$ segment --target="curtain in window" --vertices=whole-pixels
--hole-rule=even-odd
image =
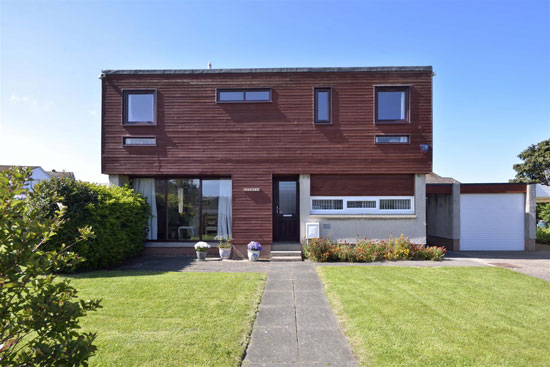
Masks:
[[[219,180],[219,194],[218,213],[217,234],[216,239],[225,239],[232,238],[232,180]]]
[[[146,199],[151,208],[152,213],[152,217],[149,218],[148,227],[147,240],[157,240],[157,231],[158,227],[157,222],[157,208],[155,190],[155,179],[151,178],[137,178],[133,180],[134,190],[139,193],[143,195]]]

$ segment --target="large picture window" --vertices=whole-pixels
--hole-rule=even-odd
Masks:
[[[135,190],[143,195],[154,208],[152,222],[155,225],[149,224],[148,239],[164,241],[210,241],[232,238],[232,183],[230,179],[175,178],[169,179],[135,178],[133,181]]]

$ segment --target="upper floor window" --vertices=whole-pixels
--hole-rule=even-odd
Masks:
[[[314,88],[314,124],[331,124],[331,88]]]
[[[410,139],[409,135],[376,135],[375,140],[376,144],[408,144]]]
[[[271,102],[271,89],[217,89],[217,102],[219,103],[260,102]]]
[[[126,146],[155,146],[156,144],[156,137],[123,137],[123,145]]]
[[[409,87],[375,87],[375,115],[376,123],[409,123]]]
[[[123,124],[128,125],[156,125],[156,90],[125,90],[123,93]]]

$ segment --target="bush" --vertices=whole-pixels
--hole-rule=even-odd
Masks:
[[[536,206],[536,215],[537,219],[541,219],[546,222],[550,224],[550,203],[537,203]]]
[[[82,228],[76,237],[52,251],[47,250],[49,242],[63,223],[64,209],[59,209],[49,218],[43,218],[39,208],[28,205],[28,199],[16,199],[17,195],[29,196],[23,184],[30,179],[31,171],[12,168],[0,173],[0,358],[0,366],[25,366],[56,367],[87,366],[87,360],[98,348],[93,344],[96,334],[79,330],[79,318],[100,307],[99,300],[84,300],[78,299],[76,290],[67,279],[60,279],[54,274],[62,269],[70,268],[82,261],[71,251],[79,241],[83,241],[92,236],[89,228]]]
[[[402,235],[398,238],[390,237],[388,241],[382,241],[358,240],[356,244],[345,243],[336,243],[326,238],[312,239],[305,245],[304,250],[305,256],[312,261],[323,262],[331,262],[335,261],[348,262],[367,262],[387,260],[389,261],[402,260],[428,260],[439,261],[443,260],[446,250],[444,247],[427,247],[423,245],[414,244],[410,243],[410,240]]]
[[[540,243],[546,244],[550,244],[550,228],[537,228],[536,233],[536,241]]]
[[[90,226],[95,234],[95,238],[84,241],[75,246],[73,251],[87,260],[78,265],[78,270],[92,270],[106,268],[119,264],[128,258],[141,254],[146,236],[146,231],[150,208],[145,199],[128,187],[108,187],[67,178],[55,178],[50,180],[43,181],[36,185],[30,197],[31,204],[43,212],[45,217],[51,218],[55,213],[58,207],[58,201],[67,207],[63,223],[57,234],[50,239],[48,249],[54,249],[67,242],[78,234],[78,227]]]

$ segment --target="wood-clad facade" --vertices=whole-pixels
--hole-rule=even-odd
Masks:
[[[104,174],[134,177],[231,177],[233,185],[233,241],[240,246],[253,239],[270,246],[273,236],[273,177],[311,174],[311,195],[414,195],[414,175],[432,172],[432,67],[405,67],[398,68],[270,69],[232,70],[128,71],[104,71],[102,79],[102,170]],[[375,87],[408,87],[407,99],[409,123],[375,124]],[[123,124],[124,92],[134,90],[154,90],[156,94],[155,124],[148,126]],[[271,90],[271,102],[222,103],[216,100],[218,89],[249,89]],[[314,88],[331,88],[331,124],[314,124]],[[376,135],[405,135],[410,136],[408,144],[375,144]],[[156,146],[123,146],[123,137],[156,137]],[[245,191],[251,187],[260,191]],[[422,151],[421,145],[430,149]]]

